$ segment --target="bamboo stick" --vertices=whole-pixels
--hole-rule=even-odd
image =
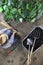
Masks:
[[[11,27],[15,35],[16,32],[20,37],[21,39],[21,33],[17,31],[14,29],[13,28],[13,27],[8,24],[4,21],[2,21],[1,24],[6,27],[10,29]]]
[[[1,24],[6,27],[8,28],[12,28],[15,34],[17,31],[15,30],[9,25],[4,21],[2,21]]]

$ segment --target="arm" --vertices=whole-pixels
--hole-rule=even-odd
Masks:
[[[0,34],[1,34],[8,30],[8,29],[11,30],[12,30],[11,26],[10,28],[5,28],[0,30]]]
[[[8,28],[4,28],[6,29],[1,29],[0,32],[0,34],[4,33],[7,29],[8,31]]]
[[[13,34],[7,43],[12,44],[13,44],[14,40],[14,34]]]
[[[14,36],[15,33],[13,33],[13,34],[7,43],[11,44],[11,45],[17,41],[17,40]]]

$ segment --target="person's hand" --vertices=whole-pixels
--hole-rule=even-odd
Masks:
[[[15,33],[14,31],[12,35],[15,35]]]
[[[15,35],[15,33],[17,32],[13,31],[13,35]]]
[[[10,27],[8,29],[12,30],[14,28]]]

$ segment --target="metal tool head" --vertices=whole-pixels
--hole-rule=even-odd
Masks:
[[[27,45],[32,45],[33,41],[29,38],[27,40]]]
[[[34,34],[34,38],[39,39],[40,37],[40,33],[41,35],[40,29],[37,29]]]

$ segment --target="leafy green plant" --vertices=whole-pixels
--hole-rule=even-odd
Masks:
[[[42,16],[43,12],[43,1],[39,0],[0,0],[0,12],[3,12],[5,16],[6,21],[7,20],[14,19],[19,22],[22,22],[23,20],[27,20],[31,22],[34,22]]]

